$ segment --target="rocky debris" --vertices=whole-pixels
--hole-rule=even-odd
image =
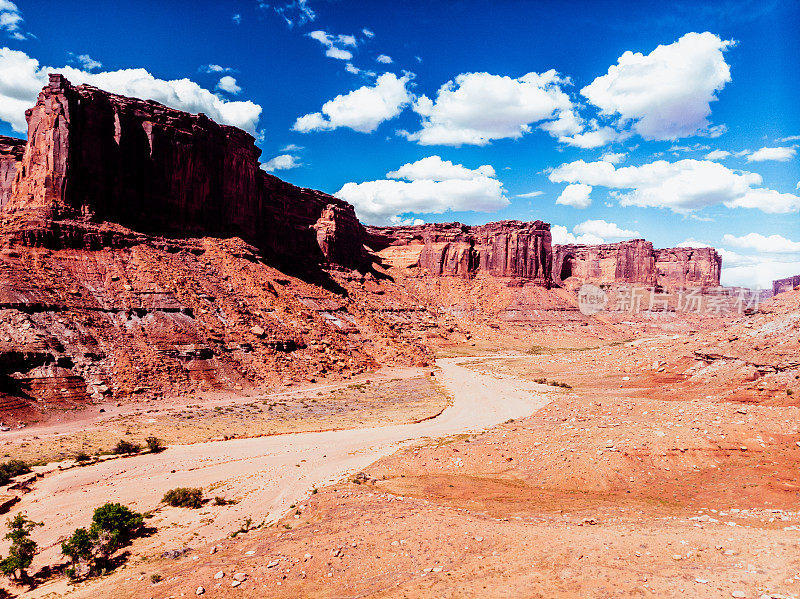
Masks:
[[[541,286],[549,286],[552,281],[551,272],[552,256],[550,224],[542,222],[501,221],[479,226],[470,226],[459,223],[431,224],[403,227],[367,227],[367,244],[390,264],[416,267],[433,276],[448,276],[469,277],[480,274],[498,277],[511,277],[532,281]]]
[[[162,552],[161,557],[165,559],[179,559],[189,553],[192,549],[185,547],[184,548],[172,550],[169,550]]]
[[[203,595],[205,593],[205,589],[203,586],[199,586],[196,590],[196,592],[195,594],[199,596],[199,595]]]

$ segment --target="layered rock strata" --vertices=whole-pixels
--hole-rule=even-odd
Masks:
[[[363,230],[350,204],[322,192],[295,187],[261,170],[254,138],[242,130],[213,122],[203,114],[192,115],[156,103],[111,94],[88,85],[72,86],[63,76],[54,74],[39,96],[36,106],[26,112],[29,139],[4,209],[4,216],[15,221],[19,239],[22,243],[73,247],[124,244],[113,234],[100,235],[88,224],[112,222],[145,234],[187,237],[211,236],[240,237],[276,258],[334,263],[345,266],[358,266],[364,263]]]
[[[552,281],[552,254],[550,224],[542,222],[501,221],[480,226],[469,226],[458,223],[430,224],[406,227],[368,227],[367,232],[367,244],[382,255],[390,264],[419,267],[433,276],[450,276],[469,277],[479,274],[501,277],[526,279],[543,286],[549,286]]]
[[[4,136],[0,136],[0,211],[7,202],[11,195],[14,181],[23,157],[26,142],[23,140]]]

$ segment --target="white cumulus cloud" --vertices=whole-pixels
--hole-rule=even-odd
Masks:
[[[70,63],[76,63],[85,70],[90,71],[101,68],[102,67],[102,63],[94,59],[89,54],[83,54],[77,55],[71,52],[68,53]]]
[[[709,127],[710,103],[717,99],[716,95],[731,79],[730,68],[722,54],[735,43],[708,32],[696,33],[688,33],[672,44],[659,46],[648,55],[626,51],[608,71],[581,90],[581,94],[601,110],[601,114],[617,116],[621,125],[631,123],[634,131],[647,140],[673,140],[703,132],[714,133]]]
[[[69,66],[57,68],[40,66],[39,61],[20,51],[0,47],[0,119],[10,124],[15,131],[21,132],[28,131],[24,113],[26,109],[34,105],[39,92],[47,82],[49,73],[61,73],[76,85],[85,83],[113,93],[144,99],[154,100],[173,108],[193,113],[203,112],[215,121],[244,129],[255,134],[262,108],[251,101],[226,101],[189,79],[165,80],[157,78],[142,68],[138,68],[101,72],[89,72]]]
[[[591,199],[590,195],[592,190],[592,186],[580,183],[567,185],[556,201],[556,204],[568,205],[576,208],[583,209],[591,206]]]
[[[384,54],[381,54],[377,56],[376,61],[380,63],[386,64],[390,64],[393,63],[393,59],[389,56]]]
[[[301,166],[302,164],[297,156],[289,154],[282,154],[275,157],[263,164],[261,168],[266,171],[271,172],[279,170],[283,170],[292,169]]]
[[[352,52],[341,48],[338,44],[349,46],[356,46],[356,41],[353,36],[345,35],[341,35],[335,37],[321,30],[317,30],[306,34],[311,38],[321,43],[326,49],[325,55],[334,59],[345,60],[351,60],[353,56]]]
[[[606,152],[601,156],[601,160],[615,165],[620,163],[624,161],[627,156],[627,153],[622,153]]]
[[[399,115],[403,108],[411,102],[411,96],[406,87],[410,76],[399,77],[391,73],[385,73],[378,77],[374,85],[361,87],[344,95],[340,95],[324,104],[320,112],[307,114],[298,118],[294,124],[293,129],[300,132],[331,130],[341,127],[347,127],[359,132],[368,133],[372,132],[383,122]]]
[[[544,193],[545,192],[536,190],[537,191],[533,191],[516,195],[515,197],[520,198],[531,198],[540,196],[544,194]]]
[[[573,232],[579,235],[593,235],[606,240],[618,240],[635,238],[641,235],[638,231],[622,229],[616,223],[608,222],[599,218],[598,220],[587,220],[577,225],[573,228]]]
[[[764,147],[753,152],[747,156],[747,161],[750,162],[775,161],[779,161],[783,162],[791,160],[796,154],[796,149],[792,147]]]
[[[706,154],[704,158],[708,160],[722,160],[731,156],[731,152],[723,150],[714,150]]]
[[[440,87],[434,101],[424,95],[418,98],[413,108],[422,118],[422,129],[413,133],[405,133],[407,138],[422,145],[485,145],[494,140],[506,138],[518,138],[531,131],[531,125],[558,118],[565,112],[571,112],[572,104],[568,96],[560,87],[567,82],[554,69],[541,74],[532,72],[518,78],[490,74],[485,72],[462,74]],[[564,122],[558,132],[577,133],[581,128]],[[575,118],[573,114],[564,119]]]
[[[0,0],[0,30],[4,30],[11,38],[18,40],[23,40],[27,39],[27,35],[22,31],[21,26],[24,19],[17,5],[9,0]]]
[[[796,242],[776,234],[767,236],[757,233],[750,233],[743,236],[738,237],[728,234],[724,234],[723,241],[728,244],[737,247],[754,250],[761,253],[800,253],[800,242]]]
[[[762,177],[757,173],[733,171],[718,163],[704,160],[684,159],[673,163],[661,160],[639,166],[617,167],[606,161],[586,162],[582,160],[563,164],[551,171],[549,177],[552,182],[580,183],[628,191],[615,194],[622,206],[634,206],[667,208],[679,213],[686,213],[721,203],[730,208],[752,208],[771,213],[788,213],[800,210],[800,197],[754,186],[762,184]]]
[[[222,77],[219,81],[216,88],[234,95],[235,95],[241,92],[242,88],[237,84],[237,80],[233,77],[227,75]]]
[[[482,165],[475,169],[470,169],[462,165],[443,160],[438,156],[431,156],[412,163],[405,164],[395,171],[387,173],[387,179],[357,183],[346,183],[335,195],[353,204],[360,219],[369,224],[382,224],[402,222],[402,216],[409,213],[440,214],[448,210],[491,212],[507,206],[509,202],[505,195],[502,183],[495,176],[495,171],[491,165]]]

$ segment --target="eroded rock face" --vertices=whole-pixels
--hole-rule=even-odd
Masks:
[[[5,136],[0,136],[0,210],[6,204],[11,195],[13,184],[24,153],[26,141]]]
[[[722,259],[714,248],[668,248],[655,250],[656,276],[656,284],[669,289],[684,287],[714,287],[719,286],[720,282]]]
[[[502,221],[479,226],[470,226],[459,223],[429,224],[406,227],[367,227],[367,244],[382,255],[389,263],[410,267],[419,267],[431,275],[469,277],[477,274],[530,280],[539,285],[549,286],[552,281],[551,271],[552,255],[550,225],[541,221],[528,222],[514,221]]]
[[[19,238],[26,243],[66,244],[63,228],[79,230],[67,235],[69,246],[80,245],[81,227],[73,223],[114,222],[141,233],[187,237],[210,236],[243,238],[271,256],[294,260],[329,261],[352,267],[363,263],[363,231],[350,204],[321,192],[295,187],[261,171],[253,136],[241,130],[213,122],[204,115],[193,115],[150,102],[111,94],[87,85],[73,86],[61,75],[51,75],[34,108],[27,111],[29,141],[5,213],[19,222],[38,222],[51,232],[36,238],[29,225],[21,224]],[[98,242],[96,234],[89,234],[88,247]],[[71,222],[54,231],[51,222]]]
[[[557,282],[562,283],[570,278],[586,283],[600,284],[633,283],[652,285],[655,280],[655,258],[652,243],[644,240],[633,240],[614,244],[588,245],[557,245],[554,249],[554,277]]]
[[[721,267],[721,256],[712,248],[680,248],[654,249],[651,242],[640,239],[611,244],[591,245],[554,245],[554,262],[553,266],[554,280],[561,284],[577,284],[590,283],[600,285],[637,284],[672,289],[684,287],[719,287]]]
[[[800,285],[800,275],[797,275],[773,281],[773,287],[772,291],[773,295],[786,292],[791,291]]]

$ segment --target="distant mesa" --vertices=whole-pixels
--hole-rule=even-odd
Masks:
[[[789,291],[791,291],[800,285],[800,275],[795,275],[793,276],[773,281],[773,295]]]
[[[612,285],[633,283],[668,288],[689,286],[718,287],[722,260],[713,248],[655,248],[645,239],[598,245],[553,245],[548,222],[502,221],[474,227],[455,223],[397,227],[365,227],[357,220],[353,205],[322,192],[295,187],[261,170],[253,136],[235,127],[217,124],[202,114],[192,115],[157,103],[112,94],[88,85],[73,86],[62,75],[52,74],[33,108],[27,110],[28,142],[0,136],[0,206],[3,216],[4,244],[91,249],[131,245],[139,234],[175,237],[240,237],[280,264],[314,263],[361,269],[370,263],[369,248],[392,266],[417,267],[431,276],[486,276],[512,278],[538,286],[578,286],[584,282]]]
[[[367,244],[393,267],[418,268],[427,275],[470,277],[478,275],[513,278],[546,287],[557,286],[576,288],[585,283],[608,285],[636,284],[667,289],[690,287],[719,287],[722,259],[713,248],[678,248],[654,249],[652,243],[641,239],[601,245],[553,245],[549,224],[541,222],[503,221],[480,226],[470,226],[457,223],[420,225],[403,227],[367,227]]]

